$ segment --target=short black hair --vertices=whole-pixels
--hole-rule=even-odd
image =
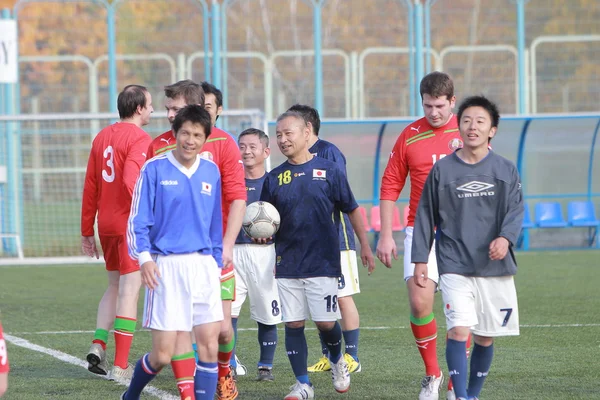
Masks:
[[[295,118],[301,121],[304,125],[306,127],[309,125],[301,112],[292,110],[288,110],[277,117],[276,121],[277,123],[285,119],[290,117]]]
[[[500,114],[497,105],[482,95],[468,97],[463,100],[458,109],[457,118],[460,124],[461,117],[466,109],[472,107],[481,107],[485,109],[489,115],[491,120],[491,126],[497,128],[499,124]]]
[[[181,128],[185,122],[190,122],[194,124],[200,124],[204,129],[206,138],[210,137],[212,124],[210,115],[202,106],[195,104],[191,104],[181,109],[177,114],[172,125],[173,131],[176,135]]]
[[[267,134],[263,131],[259,129],[255,128],[248,128],[240,133],[238,136],[238,143],[243,136],[252,135],[257,135],[264,148],[269,148],[269,138]]]
[[[221,91],[214,85],[208,82],[204,81],[200,84],[204,92],[204,94],[212,94],[215,96],[216,102],[217,107],[222,107],[223,103],[223,95]]]
[[[316,136],[320,135],[319,134],[320,126],[320,119],[319,112],[314,108],[310,106],[301,104],[295,104],[288,109],[288,111],[293,111],[301,113],[306,123],[310,123]]]
[[[146,94],[148,91],[146,87],[139,85],[127,85],[118,96],[117,103],[119,115],[120,119],[127,119],[133,117],[137,111],[138,107],[142,108],[146,107]]]

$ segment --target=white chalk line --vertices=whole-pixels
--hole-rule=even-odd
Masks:
[[[87,369],[88,362],[63,352],[38,345],[12,334],[5,333],[4,338],[14,345],[30,350],[49,355],[61,361]],[[543,324],[541,325],[521,325],[520,328],[570,328],[593,327],[600,327],[600,324]],[[91,330],[73,330],[69,331],[50,331],[28,332],[20,332],[19,335],[53,335],[76,334],[91,334],[95,332]],[[176,400],[179,398],[169,393],[152,386],[148,386],[143,390],[149,394],[160,399],[172,400]],[[397,327],[381,326],[375,327],[361,327],[362,330],[379,330],[408,329],[408,327],[402,326]],[[258,328],[239,328],[237,332],[255,332]],[[116,382],[121,385],[127,386],[125,383]],[[316,328],[307,328],[307,330],[316,330]],[[140,332],[150,332],[148,331],[137,331]]]
[[[5,340],[14,345],[30,350],[46,354],[59,360],[73,365],[81,367],[87,370],[88,362],[73,356],[54,349],[48,348],[32,343],[25,339],[9,334],[4,335]],[[152,386],[147,386],[143,391],[159,399],[172,400],[177,400],[180,398]],[[124,386],[128,386],[127,384],[114,381],[117,383]],[[96,375],[101,378],[106,379],[100,375]]]
[[[582,324],[577,323],[573,324],[528,324],[520,325],[520,328],[530,329],[563,328],[573,328],[596,327],[600,327],[600,323],[592,323]],[[67,330],[65,331],[47,331],[25,332],[10,332],[14,335],[55,335],[78,334],[93,334],[95,330]],[[387,326],[377,326],[369,327],[371,326],[362,327],[361,325],[360,330],[394,330],[411,329],[407,326],[399,326],[395,327]],[[258,328],[238,328],[237,332],[256,332]],[[308,327],[304,330],[313,331],[317,329],[313,327]],[[151,332],[148,330],[138,330],[136,333]],[[284,330],[283,325],[278,330]],[[443,328],[445,326],[441,325],[439,326]]]

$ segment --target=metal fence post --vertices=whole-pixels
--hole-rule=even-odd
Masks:
[[[116,48],[115,25],[115,8],[119,2],[117,0],[107,7],[107,28],[108,52],[109,72],[108,70],[109,78],[109,108],[110,112],[117,112],[117,81],[116,58]]]
[[[527,102],[526,99],[527,94],[526,71],[525,48],[525,3],[529,0],[516,0],[517,10],[517,38],[518,60],[518,85],[519,89],[518,104],[518,113],[522,115],[527,112],[526,107]]]
[[[313,35],[315,56],[314,54],[315,81],[315,107],[323,118],[324,114],[323,82],[323,69],[322,46],[322,4],[325,0],[317,0],[313,2],[313,27],[314,31]]]
[[[414,27],[413,8],[411,0],[404,0],[407,8],[408,34],[409,64],[409,107],[411,116],[416,116],[416,106],[415,83],[414,46]]]
[[[423,5],[421,4],[421,0],[415,0],[414,14],[415,24],[415,64],[416,74],[414,84],[414,93],[415,99],[419,91],[420,83],[424,76],[424,67],[423,63],[424,59],[423,42],[423,37],[424,33],[423,28]],[[422,116],[423,112],[422,107],[415,107],[415,115]]]
[[[217,0],[213,0],[211,12],[212,30],[213,57],[212,84],[218,88],[222,88],[221,73],[222,73],[221,66],[221,44],[220,27],[221,19],[220,6]]]

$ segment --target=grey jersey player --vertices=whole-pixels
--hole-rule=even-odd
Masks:
[[[426,181],[415,220],[412,249],[412,261],[415,265],[414,275],[418,285],[424,287],[427,280],[427,260],[435,237],[438,268],[448,331],[446,357],[456,399],[469,399],[478,398],[493,359],[493,338],[497,336],[519,335],[517,296],[513,278],[518,269],[512,248],[520,233],[524,211],[520,179],[515,165],[489,149],[488,143],[497,133],[499,113],[495,104],[480,95],[464,99],[458,110],[458,121],[463,147],[435,164]],[[475,343],[472,353],[470,372],[467,386],[466,341],[472,331]]]

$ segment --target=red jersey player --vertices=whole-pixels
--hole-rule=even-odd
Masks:
[[[126,235],[127,220],[129,216],[134,186],[146,157],[146,152],[152,138],[140,128],[149,123],[150,116],[153,111],[151,95],[144,86],[129,85],[118,95],[118,109],[121,120],[103,129],[94,139],[87,167],[83,195],[81,221],[82,249],[85,255],[99,257],[94,236],[94,223],[97,215],[98,219],[98,233],[103,251],[109,278],[109,284],[98,307],[97,326],[93,341],[87,356],[89,371],[105,376],[108,371],[105,351],[109,331],[114,319],[115,356],[114,363],[109,378],[117,380],[130,379],[134,368],[127,362],[136,324],[137,310],[137,302],[141,285],[141,278],[138,263],[129,257]]]
[[[433,312],[434,296],[438,281],[436,258],[433,250],[429,260],[429,279],[424,288],[418,286],[413,276],[415,266],[411,262],[412,235],[416,211],[425,181],[434,163],[462,146],[456,119],[452,112],[455,102],[453,81],[446,73],[434,72],[425,76],[420,84],[420,92],[425,116],[407,126],[401,133],[394,146],[382,179],[380,198],[381,204],[381,231],[376,253],[381,262],[389,268],[392,264],[392,256],[397,259],[396,245],[392,236],[391,224],[394,205],[398,198],[409,175],[411,181],[409,212],[404,248],[404,278],[407,283],[411,313],[411,327],[420,353],[425,365],[426,375],[422,380],[419,400],[439,399],[439,388],[443,381],[443,375],[438,364],[436,347],[437,335],[437,326]]]
[[[224,317],[219,338],[219,379],[217,389],[217,397],[221,400],[231,400],[236,398],[238,394],[237,389],[230,370],[229,362],[234,346],[234,340],[231,319],[231,303],[234,298],[235,290],[235,279],[232,261],[234,244],[241,227],[246,205],[246,187],[243,166],[237,144],[229,134],[222,130],[213,126],[209,137],[201,150],[201,156],[214,162],[220,170],[222,184],[223,240],[223,266],[221,280]],[[190,104],[199,104],[204,105],[204,92],[201,86],[189,80],[185,80],[165,87],[167,116],[171,123],[180,109]],[[172,131],[167,131],[153,140],[148,150],[148,158],[171,150],[175,147],[174,138]],[[178,341],[175,355],[187,355],[189,351],[184,341]],[[218,115],[208,110],[214,124]],[[220,92],[212,84],[209,90]]]
[[[8,384],[8,378],[9,366],[7,349],[5,339],[4,341],[3,330],[0,322],[0,397],[2,397],[7,390]]]

